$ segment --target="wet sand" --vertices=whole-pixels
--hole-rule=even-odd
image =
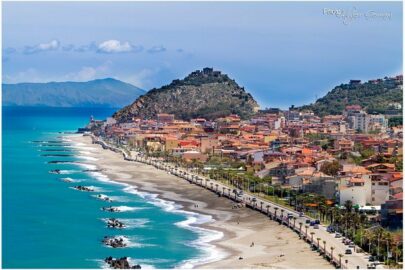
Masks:
[[[121,154],[106,150],[97,144],[92,144],[90,137],[76,136],[68,138],[94,148],[90,156],[96,157],[98,161],[86,161],[86,163],[97,165],[112,180],[136,186],[139,190],[159,194],[160,198],[175,202],[183,206],[185,210],[213,216],[216,221],[200,225],[205,228],[223,232],[224,237],[217,241],[212,242],[225,257],[219,261],[198,265],[197,268],[263,268],[296,269],[329,269],[334,268],[316,252],[311,250],[308,244],[299,239],[298,235],[289,229],[267,218],[258,212],[245,208],[232,208],[234,203],[226,198],[220,197],[207,190],[189,183],[183,179],[169,174],[152,166],[135,162],[125,161]],[[250,245],[254,242],[254,246]]]

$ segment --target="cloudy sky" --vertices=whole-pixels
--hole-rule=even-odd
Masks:
[[[262,106],[276,106],[285,108],[293,104],[299,105],[311,102],[325,94],[334,86],[350,79],[369,79],[402,73],[402,3],[357,3],[353,2],[295,3],[260,2],[252,3],[197,3],[177,2],[173,3],[89,2],[54,3],[50,2],[5,2],[3,6],[3,82],[9,83],[24,82],[73,81],[85,81],[99,78],[112,77],[131,83],[147,90],[168,83],[173,79],[185,77],[191,71],[209,66],[227,73],[252,94]]]

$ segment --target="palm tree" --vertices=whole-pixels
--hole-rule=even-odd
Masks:
[[[260,202],[260,211],[262,211],[263,203],[265,202],[261,201]]]
[[[317,239],[317,245],[319,252],[320,250],[320,246],[319,241],[322,239],[318,237],[317,237],[316,241]]]
[[[270,205],[266,205],[267,211],[267,217],[269,215],[269,211]]]
[[[344,207],[346,208],[346,211],[350,213],[352,210],[353,206],[353,202],[349,200],[348,200],[344,203]]]
[[[276,221],[277,219],[277,212],[279,208],[278,207],[274,207],[274,215]]]
[[[295,226],[297,217],[294,216],[293,219],[294,220],[293,225],[294,230],[295,228]]]

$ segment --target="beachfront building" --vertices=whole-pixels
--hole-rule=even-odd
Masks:
[[[346,201],[351,201],[355,205],[361,206],[366,206],[371,200],[371,181],[369,178],[361,177],[350,177],[346,184],[340,186],[339,195],[339,199],[340,205],[344,205]]]

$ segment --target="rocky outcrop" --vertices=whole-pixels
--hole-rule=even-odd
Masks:
[[[106,260],[104,260],[111,268],[116,269],[141,269],[141,267],[139,264],[131,266],[128,261],[127,257],[123,257],[118,259],[112,258],[111,256],[104,259]]]

